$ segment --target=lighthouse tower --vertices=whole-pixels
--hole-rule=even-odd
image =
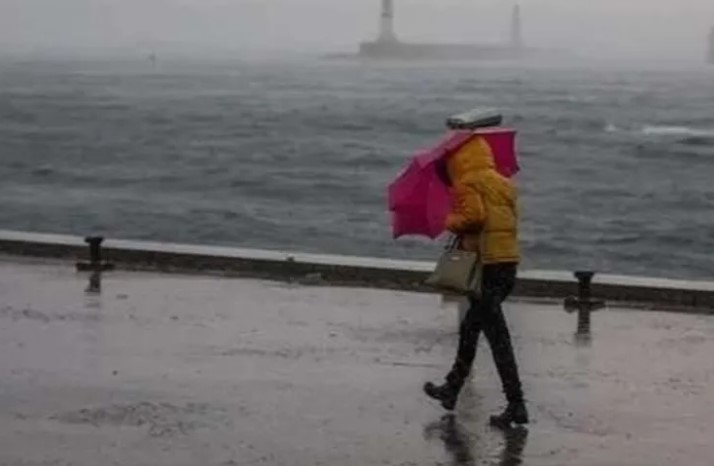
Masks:
[[[522,28],[521,9],[519,4],[516,4],[513,9],[512,13],[511,22],[511,30],[510,45],[512,49],[516,50],[520,50],[524,48],[524,41],[523,37]]]
[[[382,0],[382,7],[380,19],[380,24],[378,42],[385,43],[396,42],[397,40],[394,28],[394,0]]]
[[[708,63],[714,65],[714,28],[713,26],[709,34],[708,43]]]

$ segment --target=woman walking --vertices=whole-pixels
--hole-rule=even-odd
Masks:
[[[497,172],[490,147],[482,137],[476,137],[441,164],[440,171],[450,187],[454,201],[452,210],[447,219],[446,226],[448,230],[459,237],[462,249],[481,253],[483,265],[481,293],[469,297],[470,307],[460,327],[460,339],[455,361],[443,384],[439,385],[429,382],[423,388],[428,396],[439,401],[446,410],[453,410],[461,390],[472,368],[480,335],[484,333],[490,345],[508,404],[506,410],[501,414],[491,417],[491,424],[504,428],[514,424],[526,424],[529,420],[510,335],[501,305],[511,292],[515,283],[519,260],[517,198],[517,192],[512,182]]]

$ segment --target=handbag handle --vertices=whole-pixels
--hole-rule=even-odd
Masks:
[[[460,249],[462,245],[463,239],[460,235],[451,235],[451,236],[444,249],[447,251],[452,251]]]
[[[462,249],[463,243],[463,236],[459,235],[452,235],[443,250],[449,251],[453,251],[457,250]],[[485,249],[485,235],[482,230],[479,234],[479,238],[478,251],[476,251],[480,256]]]

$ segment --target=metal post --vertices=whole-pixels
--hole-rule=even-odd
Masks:
[[[89,262],[83,262],[81,261],[76,264],[77,269],[81,271],[102,271],[111,270],[114,268],[113,264],[104,261],[102,255],[102,245],[104,238],[100,236],[89,236],[85,238],[85,243],[89,244]]]
[[[591,331],[591,284],[594,276],[594,272],[589,272],[581,271],[579,272],[575,272],[575,276],[579,283],[578,288],[578,297],[579,301],[578,312],[578,320],[577,333],[580,335],[588,335]]]
[[[576,338],[589,338],[591,331],[591,313],[605,306],[604,301],[592,298],[592,282],[596,272],[590,271],[578,271],[573,274],[578,281],[578,297],[571,296],[565,299],[564,306],[566,311],[571,312],[578,311],[578,316]]]
[[[102,262],[101,251],[101,245],[104,239],[105,238],[98,236],[93,237],[86,237],[85,242],[89,244],[90,252],[90,264],[96,267]]]

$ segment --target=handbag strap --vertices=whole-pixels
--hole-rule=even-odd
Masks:
[[[446,252],[447,251],[452,251],[456,250],[460,247],[462,242],[462,238],[460,236],[456,235],[451,235],[451,236],[448,242],[445,247]]]
[[[459,249],[463,242],[463,237],[458,235],[451,235],[450,239],[444,249],[447,251],[453,251]],[[485,232],[483,229],[478,233],[477,233],[479,237],[477,255],[482,256],[485,249]]]

